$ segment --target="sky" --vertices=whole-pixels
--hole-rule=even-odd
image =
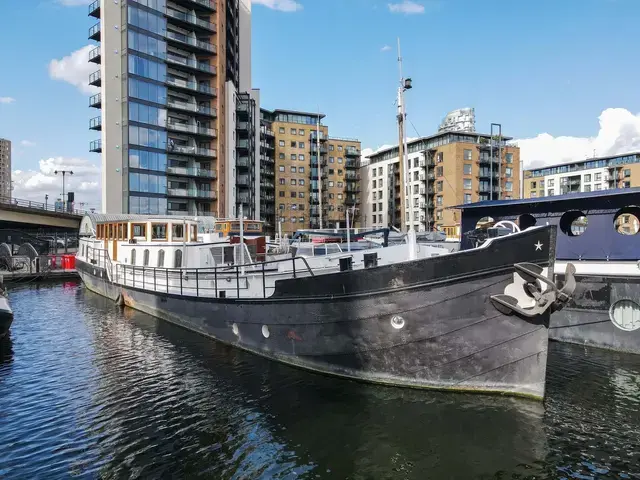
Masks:
[[[465,107],[475,107],[477,131],[488,132],[490,123],[501,123],[505,134],[517,140],[526,168],[640,149],[640,110],[637,20],[640,16],[639,0],[252,0],[252,85],[261,90],[262,107],[324,112],[331,135],[361,139],[365,153],[397,141],[395,96],[399,80],[397,42],[400,37],[404,75],[413,79],[413,89],[405,94],[409,137],[433,134],[448,111]],[[61,179],[52,172],[67,168],[75,171],[66,188],[76,191],[76,202],[98,208],[100,195],[100,155],[88,152],[89,143],[100,135],[88,129],[88,120],[99,112],[87,106],[92,89],[86,81],[96,67],[86,61],[90,43],[86,33],[96,20],[86,15],[90,0],[0,0],[0,137],[13,140],[14,197],[41,201],[61,194]]]

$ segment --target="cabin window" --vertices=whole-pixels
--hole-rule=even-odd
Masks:
[[[180,224],[176,224],[172,225],[172,235],[173,239],[183,239],[184,237],[184,225]]]
[[[134,224],[133,223],[132,228],[133,237],[146,237],[146,224]]]
[[[192,242],[196,242],[197,240],[197,225],[191,225],[191,240]]]
[[[161,249],[158,254],[158,267],[162,268],[163,266],[164,268],[164,263],[165,251]]]
[[[124,228],[124,224],[120,224],[122,223],[118,224],[118,239],[120,240],[124,240],[125,238]]]
[[[167,238],[167,224],[153,224],[152,227],[152,240],[166,240]]]
[[[183,250],[179,249],[175,251],[174,258],[174,268],[181,268],[182,266],[182,251]]]
[[[131,265],[135,265],[136,263],[136,249],[132,249],[131,256]]]
[[[143,255],[143,266],[148,266],[149,264],[149,250],[147,249],[145,249]]]

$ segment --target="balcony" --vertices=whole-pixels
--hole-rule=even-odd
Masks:
[[[237,197],[237,203],[248,204],[250,203],[250,195],[248,194],[238,194]]]
[[[167,173],[178,176],[186,176],[190,177],[203,178],[216,179],[217,175],[215,171],[211,170],[204,169],[196,167],[195,168],[183,167],[167,167]]]
[[[360,150],[358,148],[350,146],[347,146],[345,149],[345,155],[348,156],[355,156],[359,157],[361,154]]]
[[[100,64],[101,62],[101,47],[99,46],[92,49],[89,53],[89,62]]]
[[[351,160],[347,160],[345,163],[345,168],[348,169],[355,169],[359,168],[358,163],[357,161]]]
[[[91,96],[89,100],[89,106],[95,108],[101,108],[101,93],[98,93],[98,94]]]
[[[362,178],[361,177],[359,173],[347,172],[345,174],[345,180],[350,182],[354,181],[358,181]]]
[[[265,201],[275,201],[275,195],[263,193],[261,190],[260,198]]]
[[[205,30],[211,32],[215,33],[217,31],[216,24],[210,22],[189,14],[167,8],[165,12],[166,16],[178,21],[177,23],[181,23],[186,24],[189,26],[195,26]]]
[[[166,128],[169,130],[177,131],[190,134],[206,136],[214,138],[217,137],[217,130],[215,129],[200,126],[196,125],[176,122],[167,121]]]
[[[216,73],[216,67],[212,66],[205,62],[200,62],[196,60],[179,56],[168,52],[166,60],[169,63],[178,65],[192,69],[198,71],[208,73],[215,75]]]
[[[237,130],[248,131],[249,131],[251,125],[247,122],[238,122],[236,126],[237,128]]]
[[[245,150],[249,149],[249,141],[247,140],[239,140],[236,145],[236,148],[239,149],[245,149]]]
[[[271,168],[266,168],[262,167],[261,169],[260,167],[260,174],[266,176],[275,176],[275,170]]]
[[[310,134],[310,140],[316,142],[318,137],[317,132],[317,130],[312,130]],[[320,133],[320,141],[323,142],[327,140],[327,136],[325,133],[321,132]]]
[[[89,78],[89,85],[100,87],[101,85],[101,71],[99,70],[90,75]]]
[[[102,151],[101,144],[101,140],[95,140],[91,142],[90,143],[90,152],[99,153],[103,152]]]
[[[100,0],[95,0],[89,5],[88,10],[88,15],[93,17],[96,18],[100,18]]]
[[[214,191],[193,188],[183,189],[176,189],[168,188],[168,196],[172,197],[193,198],[200,198],[211,199],[213,200],[217,198],[216,192]]]
[[[211,44],[210,42],[202,41],[192,37],[171,31],[166,31],[166,37],[170,42],[176,43],[190,51],[193,51],[197,53],[202,52],[211,54],[216,53],[216,49],[215,45]]]
[[[215,97],[217,96],[217,89],[208,85],[202,84],[198,84],[194,82],[188,82],[188,81],[173,77],[168,77],[164,80],[166,84],[176,88],[186,90],[190,92],[188,93],[196,92]]]
[[[101,131],[101,116],[100,116],[90,119],[90,124],[89,128],[93,130],[100,131]]]
[[[194,102],[185,102],[177,100],[169,99],[167,102],[167,107],[170,109],[180,110],[212,117],[217,117],[217,111],[215,108],[205,107],[199,105]]]
[[[217,158],[217,149],[212,149],[202,148],[193,146],[173,145],[170,143],[167,151],[170,153],[177,154],[193,155],[206,157],[210,157]]]
[[[321,145],[320,149],[320,153],[322,154],[326,154],[328,151],[327,147]],[[312,145],[311,150],[312,153],[316,153],[317,151],[318,150],[316,144]]]
[[[100,32],[101,30],[100,25],[100,21],[93,26],[89,29],[88,38],[95,41],[100,41]]]
[[[238,177],[237,175],[236,183],[237,185],[244,186],[248,187],[250,184],[250,177],[247,175],[239,175]]]
[[[236,167],[239,167],[248,168],[250,164],[249,159],[249,157],[245,156],[238,156],[236,160]]]
[[[208,13],[217,11],[216,10],[215,0],[174,0],[176,4],[184,6],[190,9],[201,11],[206,11]]]

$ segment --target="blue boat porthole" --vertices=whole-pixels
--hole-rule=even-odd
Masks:
[[[633,301],[628,299],[624,299],[616,302],[610,307],[609,314],[612,323],[618,328],[625,331],[634,331],[640,329],[640,305]]]
[[[269,327],[265,325],[263,325],[262,328],[262,333],[265,338],[269,338],[270,334]]]
[[[394,315],[391,319],[391,324],[393,328],[397,329],[401,329],[404,327],[405,323],[404,319],[400,316],[398,315]]]
[[[234,335],[238,336],[239,335],[239,331],[238,327],[236,323],[235,322],[232,326],[232,330],[234,334]]]

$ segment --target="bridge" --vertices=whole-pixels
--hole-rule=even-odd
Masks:
[[[62,231],[75,233],[79,230],[82,217],[88,212],[81,210],[77,210],[63,211],[60,207],[55,205],[32,201],[0,196],[0,229],[14,229],[18,230],[46,232]]]

